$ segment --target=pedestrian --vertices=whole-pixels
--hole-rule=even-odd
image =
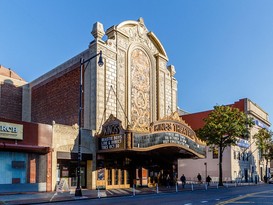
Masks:
[[[212,178],[208,175],[206,179],[207,185],[210,186],[211,179]]]
[[[167,188],[170,188],[170,179],[171,181],[170,176],[168,173],[166,178]]]
[[[186,176],[185,178],[184,173],[180,178],[180,179],[182,183],[182,188],[184,188],[186,183]]]
[[[200,185],[202,182],[202,178],[199,172],[197,176],[198,182]]]
[[[264,183],[267,183],[267,178],[265,174],[264,177]]]

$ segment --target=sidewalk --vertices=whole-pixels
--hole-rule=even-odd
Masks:
[[[206,184],[187,184],[183,190],[181,185],[175,186],[168,188],[161,186],[157,188],[155,187],[151,188],[145,187],[133,189],[134,188],[124,189],[98,190],[82,190],[82,197],[75,197],[75,193],[74,190],[69,192],[52,192],[18,193],[10,193],[8,194],[0,193],[0,205],[31,204],[47,203],[59,201],[68,201],[88,199],[95,198],[109,197],[122,196],[127,196],[148,194],[172,193],[185,191],[189,191],[210,189],[214,189],[219,188],[217,184],[213,183],[210,186],[206,186]],[[243,186],[258,185],[251,183],[244,183],[238,184],[230,183],[228,184],[223,184],[226,185],[222,188],[226,188],[239,186]]]

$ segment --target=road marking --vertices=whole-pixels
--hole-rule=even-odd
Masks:
[[[110,191],[108,189],[107,192],[111,194],[112,195],[114,194]]]
[[[249,197],[253,197],[255,195],[264,193],[268,193],[270,191],[266,190],[268,191],[256,192],[250,194],[242,195],[241,195],[237,197],[230,199],[229,200],[217,203],[216,205],[223,205],[228,204],[233,202],[237,202],[237,204],[239,200]],[[241,202],[239,203],[243,203],[245,202]]]
[[[192,203],[186,203],[188,204],[183,204],[186,205],[192,205]]]
[[[201,203],[207,203],[209,201],[201,201]]]

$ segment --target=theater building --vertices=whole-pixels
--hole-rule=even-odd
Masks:
[[[270,170],[266,170],[266,163],[260,154],[259,150],[253,137],[261,128],[269,129],[270,125],[268,114],[258,105],[249,99],[245,98],[226,106],[234,107],[245,113],[249,117],[253,118],[255,125],[250,130],[250,135],[248,140],[238,138],[237,146],[231,146],[226,148],[223,155],[223,181],[253,182],[263,180],[264,175],[269,174]],[[219,172],[218,164],[219,160],[218,150],[212,150],[207,147],[206,150],[207,156],[203,159],[194,159],[196,160],[189,159],[179,160],[178,171],[179,169],[179,175],[185,174],[189,180],[197,181],[196,177],[199,172],[203,176],[203,180],[208,174],[214,180],[218,182]],[[203,119],[207,117],[213,111],[211,110],[201,112],[182,115],[181,117],[195,130],[203,127],[204,123]]]
[[[201,125],[192,121],[194,115],[187,117],[179,117],[177,107],[177,82],[175,78],[175,66],[168,65],[168,56],[163,46],[155,34],[147,29],[142,18],[136,21],[125,21],[109,28],[105,31],[102,24],[98,22],[94,24],[91,32],[93,36],[92,40],[85,50],[31,82],[27,83],[9,69],[0,69],[1,84],[0,91],[0,130],[0,144],[1,148],[0,157],[9,168],[0,165],[0,173],[8,173],[0,178],[0,184],[16,184],[31,183],[46,187],[41,190],[51,191],[60,188],[60,184],[65,184],[68,189],[74,189],[77,183],[76,171],[78,160],[78,152],[80,147],[80,163],[81,187],[89,189],[104,188],[108,189],[138,186],[155,186],[156,182],[165,186],[167,174],[171,177],[173,184],[184,168],[182,164],[186,163],[188,159],[202,159],[201,164],[206,162],[208,172],[213,169],[206,157],[206,148],[204,143],[197,138],[194,129]],[[248,173],[248,176],[261,175],[263,167],[251,139],[249,149],[252,154],[251,163],[231,162],[226,177],[237,177],[239,173],[238,167],[245,166],[242,173]],[[250,101],[238,101],[239,109],[256,118],[257,125],[252,131],[252,135],[257,132],[260,126],[270,126],[267,114],[255,104]],[[231,161],[235,157],[231,154],[236,153],[236,157],[242,156],[241,148],[232,148],[228,156]],[[99,56],[95,57],[102,50],[103,67],[98,66]],[[208,112],[203,114],[196,114],[198,123]],[[21,134],[15,137],[14,132],[20,130]],[[194,162],[186,167],[193,169]],[[8,132],[14,138],[6,138]],[[79,133],[82,139],[79,144]],[[85,64],[80,63],[89,59]],[[19,171],[23,176],[18,176]],[[81,69],[83,78],[81,80]]]
[[[53,130],[52,187],[55,187],[57,182],[63,178],[67,178],[70,185],[75,185],[75,155],[77,151],[77,140],[79,113],[80,59],[88,59],[102,51],[103,61],[103,67],[98,66],[98,57],[93,59],[88,63],[84,64],[83,79],[83,95],[82,118],[81,123],[85,131],[86,139],[92,139],[84,144],[82,149],[81,172],[82,186],[94,189],[98,187],[111,188],[129,187],[135,184],[145,186],[153,186],[155,182],[164,183],[167,173],[175,180],[177,173],[177,158],[205,157],[204,144],[198,139],[193,131],[177,114],[177,82],[175,78],[175,69],[173,65],[167,65],[168,61],[167,53],[155,34],[147,29],[142,18],[136,21],[126,21],[105,30],[100,22],[95,23],[91,32],[94,38],[89,45],[87,49],[28,84],[29,94],[25,96],[25,106],[30,108],[29,112],[24,113],[23,120],[48,124],[53,124]],[[70,126],[68,133],[63,126]]]

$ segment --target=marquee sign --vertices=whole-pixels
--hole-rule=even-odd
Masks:
[[[196,138],[195,137],[195,132],[185,125],[178,122],[157,122],[152,125],[151,130],[153,132],[177,132],[192,139]]]
[[[124,149],[124,136],[122,135],[116,135],[112,136],[104,137],[99,138],[99,150],[113,150]]]
[[[108,120],[103,124],[101,132],[98,136],[97,134],[98,143],[97,143],[99,152],[103,152],[120,151],[127,149],[132,149],[135,151],[143,151],[143,149],[152,149],[156,146],[160,145],[164,147],[164,145],[169,146],[176,146],[198,155],[205,155],[205,143],[199,139],[189,125],[186,124],[179,116],[177,111],[170,116],[168,116],[155,122],[150,124],[150,132],[140,133],[130,129],[129,135],[125,134],[125,130],[122,128],[121,121],[116,118],[111,114]]]
[[[125,144],[124,135],[124,129],[122,128],[121,121],[116,118],[112,115],[110,115],[108,119],[104,124],[102,127],[102,131],[101,132],[98,136],[98,150],[103,151],[111,151],[124,149]]]
[[[187,123],[181,119],[177,112],[173,112],[170,116],[167,116],[151,124],[150,133],[141,134],[139,133],[133,133],[133,146],[135,149],[142,148],[151,148],[157,145],[163,145],[171,144],[177,146],[183,147],[189,151],[197,153],[201,155],[205,155],[205,143],[198,138],[195,133]]]
[[[192,140],[187,137],[184,136],[179,133],[169,132],[166,132],[162,133],[142,134],[134,134],[134,148],[148,148],[156,145],[171,144],[179,145],[195,152],[202,155],[205,155],[205,146],[199,144]]]
[[[23,140],[23,125],[11,123],[4,122],[0,122],[0,138],[10,139],[19,140]]]

